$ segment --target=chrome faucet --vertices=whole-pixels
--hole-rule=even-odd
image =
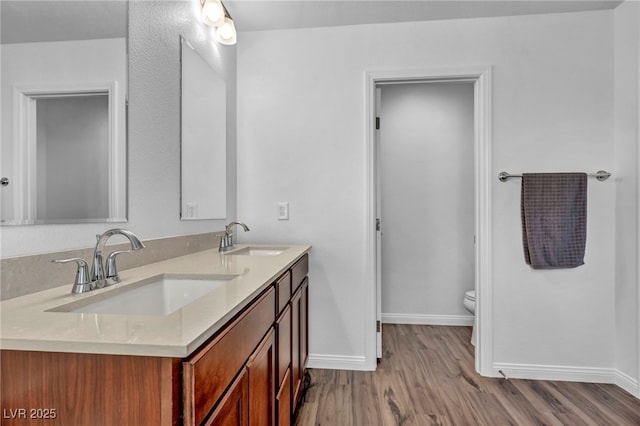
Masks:
[[[241,226],[246,232],[251,230],[243,223],[234,221],[226,225],[224,233],[220,241],[219,252],[224,252],[229,250],[234,247],[233,238],[233,234],[230,229],[235,225]]]
[[[75,262],[77,265],[77,270],[74,285],[72,289],[72,293],[77,294],[83,293],[102,287],[120,282],[116,266],[116,258],[119,254],[126,253],[144,248],[144,244],[139,239],[136,235],[129,231],[121,229],[111,229],[100,235],[96,235],[97,241],[93,256],[92,269],[89,275],[89,265],[83,258],[56,259],[52,260],[53,263],[66,263]],[[126,236],[131,244],[131,250],[115,251],[108,256],[106,264],[106,275],[102,259],[102,251],[108,239],[115,234]]]
[[[138,237],[130,231],[116,228],[107,231],[101,235],[96,235],[97,240],[93,256],[91,278],[96,288],[100,288],[120,282],[120,278],[117,272],[116,263],[116,257],[120,254],[142,249],[145,247]],[[103,264],[102,252],[107,241],[112,235],[121,235],[126,237],[129,241],[131,245],[131,250],[115,251],[108,256],[106,264],[106,274]]]

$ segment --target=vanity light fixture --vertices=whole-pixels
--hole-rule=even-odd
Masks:
[[[202,20],[207,25],[215,27],[215,38],[219,43],[227,45],[234,45],[237,41],[237,34],[234,23],[226,8],[220,0],[201,0],[202,8]]]
[[[202,8],[201,16],[202,20],[206,25],[213,26],[218,26],[223,24],[225,19],[225,9],[220,0],[201,0]]]
[[[216,28],[215,35],[216,40],[220,43],[227,45],[232,45],[236,44],[237,40],[237,35],[235,27],[233,20],[229,17],[225,17],[224,23]]]

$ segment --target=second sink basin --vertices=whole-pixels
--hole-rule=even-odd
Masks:
[[[192,276],[178,276],[165,274],[144,280],[119,289],[115,289],[111,291],[52,309],[50,311],[58,312],[133,315],[168,315],[219,287],[227,283],[236,276],[200,276],[196,278]]]
[[[249,247],[241,248],[241,249],[229,252],[228,255],[236,255],[259,256],[276,256],[280,254],[287,249],[283,247]]]

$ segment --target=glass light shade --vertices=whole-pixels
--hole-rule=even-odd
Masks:
[[[222,25],[225,21],[225,15],[224,8],[220,0],[205,0],[202,7],[202,19],[205,24],[211,26],[217,26]]]
[[[221,44],[230,45],[236,44],[237,40],[237,35],[234,23],[232,19],[227,17],[224,19],[224,23],[216,28],[215,35],[216,40]]]

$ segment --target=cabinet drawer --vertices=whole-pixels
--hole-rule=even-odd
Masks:
[[[278,299],[277,314],[279,314],[285,308],[290,299],[291,295],[291,274],[288,270],[288,272],[282,276],[277,280],[275,285],[276,287],[277,301]]]
[[[308,273],[309,266],[308,265],[308,254],[304,254],[302,258],[292,266],[291,270],[292,272],[292,293],[294,293],[298,288]]]
[[[227,326],[212,340],[195,353],[183,363],[183,389],[184,419],[185,425],[200,424],[214,406],[232,380],[242,368],[251,354],[273,323],[274,319],[275,293],[274,287],[270,287],[259,299],[251,304],[240,316]]]

